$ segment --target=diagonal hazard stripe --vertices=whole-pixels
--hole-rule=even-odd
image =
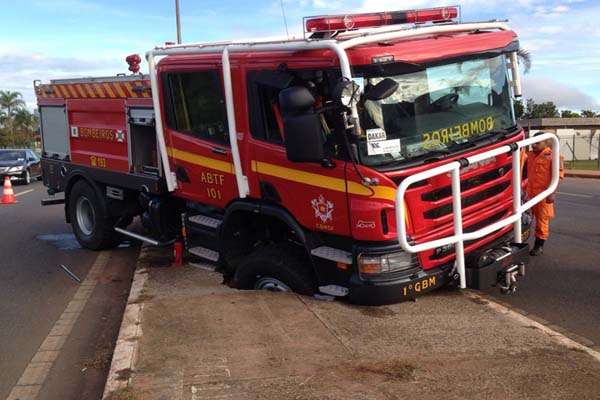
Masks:
[[[110,98],[114,98],[116,97],[112,89],[111,88],[112,85],[108,83],[106,83],[102,85],[102,86],[104,90],[108,95]]]
[[[97,97],[95,93],[90,84],[84,84],[83,86],[87,92],[89,97],[95,98],[96,97]]]
[[[127,97],[121,86],[119,82],[116,82],[113,86],[113,87],[117,93],[119,97],[123,97],[121,98]]]
[[[102,89],[101,85],[99,84],[92,84],[93,88],[98,96],[98,97],[102,98],[106,97],[106,95]]]
[[[77,90],[80,97],[84,98],[88,97],[86,92],[85,91],[82,87],[82,86],[78,84],[76,85],[75,86],[76,90]]]

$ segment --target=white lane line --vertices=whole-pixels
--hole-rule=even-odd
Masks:
[[[35,189],[30,189],[23,191],[15,194],[15,197],[35,191]]]
[[[562,192],[558,191],[557,194],[558,194],[564,195],[577,197],[590,198],[594,196],[587,194],[582,194],[566,192]]]
[[[73,297],[35,354],[6,400],[35,400],[51,369],[78,318],[97,284],[97,279],[101,271],[109,261],[109,252],[100,252],[96,258],[95,262]]]

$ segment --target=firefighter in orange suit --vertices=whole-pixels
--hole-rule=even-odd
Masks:
[[[552,174],[552,150],[547,141],[542,141],[532,145],[532,150],[527,152],[527,195],[532,198],[546,189],[550,185]],[[543,253],[543,247],[545,242],[549,236],[549,228],[550,220],[555,216],[554,207],[555,194],[553,193],[533,207],[533,214],[535,221],[535,244],[529,255],[538,256]],[[561,155],[560,170],[560,178],[563,178],[563,164]],[[535,136],[542,134],[544,132],[537,132]]]

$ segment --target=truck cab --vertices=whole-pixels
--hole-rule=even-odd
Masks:
[[[497,284],[506,271],[525,265],[529,220],[515,204],[515,193],[521,190],[519,151],[524,135],[515,118],[512,101],[520,92],[516,53],[519,47],[517,36],[502,23],[455,24],[458,8],[449,7],[426,10],[307,18],[304,39],[278,42],[173,45],[156,48],[147,54],[151,74],[140,81],[147,95],[135,101],[127,99],[115,108],[130,116],[122,134],[129,156],[149,162],[130,161],[120,185],[102,180],[87,161],[71,166],[68,159],[51,169],[65,169],[59,185],[45,179],[52,191],[68,187],[75,168],[90,168],[93,177],[86,185],[99,186],[94,195],[102,199],[109,186],[122,191],[120,198],[102,202],[107,214],[115,215],[107,225],[121,234],[147,239],[157,245],[184,239],[189,256],[218,263],[231,284],[240,288],[283,290],[342,297],[361,304],[380,304],[404,300],[455,281],[478,289]],[[460,229],[467,235],[509,218],[513,221],[472,240],[458,240],[417,252],[406,251],[409,245],[432,243],[457,233],[455,175],[459,175]],[[409,178],[454,163],[457,168],[416,181],[399,193],[398,187]],[[145,111],[155,136],[139,128],[131,110]],[[138,235],[127,230],[127,223],[140,214],[148,233]],[[152,189],[139,178],[150,171],[156,175]],[[485,152],[511,148],[475,162],[468,161]],[[77,208],[67,206],[67,218],[77,225]],[[87,106],[90,127],[96,126],[91,98]],[[514,164],[519,164],[519,178],[514,177]],[[47,159],[45,172],[57,161]],[[131,143],[147,143],[137,150]],[[72,132],[75,123],[66,121]]]

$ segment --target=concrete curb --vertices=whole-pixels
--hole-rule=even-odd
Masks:
[[[147,280],[148,271],[144,262],[140,261],[145,255],[149,246],[143,245],[139,255],[126,307],[124,313],[110,368],[104,390],[103,397],[104,400],[114,392],[126,388],[130,383],[130,379],[131,373],[134,369],[138,354],[139,344],[142,334],[141,317],[144,303],[139,300]]]
[[[469,298],[487,306],[496,312],[505,316],[524,326],[533,327],[552,337],[555,341],[564,346],[581,351],[589,355],[597,361],[600,362],[600,352],[597,351],[574,340],[542,323],[535,320],[499,303],[487,296],[476,293],[470,290],[465,290],[464,295]]]
[[[589,173],[591,174],[575,172],[569,172],[567,169],[565,172],[565,176],[568,177],[582,178],[591,179],[600,179],[600,174],[595,174]]]

